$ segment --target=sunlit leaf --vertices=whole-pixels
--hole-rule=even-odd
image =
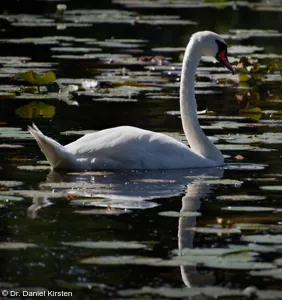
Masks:
[[[55,114],[55,107],[51,105],[46,104],[42,102],[41,102],[34,101],[24,106],[17,109],[16,110],[16,114],[23,118],[52,118]]]
[[[56,80],[56,76],[54,72],[50,71],[47,72],[42,74],[37,73],[33,71],[29,71],[29,72],[20,73],[15,75],[13,78],[13,79],[18,80],[23,80],[29,82],[30,84],[37,85],[47,85],[55,81]]]

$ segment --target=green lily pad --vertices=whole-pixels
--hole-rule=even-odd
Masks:
[[[0,186],[5,186],[10,188],[11,187],[15,187],[19,186],[23,184],[23,182],[19,181],[6,181],[0,180]]]
[[[282,235],[280,234],[274,235],[266,234],[264,235],[250,235],[242,236],[241,239],[243,241],[254,243],[269,244],[282,244]]]
[[[229,206],[227,207],[223,207],[220,209],[228,211],[247,212],[271,212],[275,211],[275,208],[268,207],[252,206]]]
[[[243,182],[238,180],[226,179],[209,179],[205,180],[204,178],[203,182],[207,183],[205,184],[214,185],[233,185],[240,186]]]
[[[251,195],[220,195],[222,196],[218,196],[215,198],[219,200],[234,201],[260,201],[265,199],[266,198],[265,196]]]
[[[222,259],[214,259],[207,262],[205,264],[206,267],[221,269],[236,270],[251,270],[270,269],[274,269],[275,267],[273,264],[264,262],[256,262],[242,261]]]
[[[183,211],[179,212],[173,211],[164,211],[157,213],[161,216],[172,217],[194,217],[201,216],[201,213],[192,211]]]
[[[118,216],[122,214],[130,213],[131,211],[127,209],[92,209],[88,210],[75,210],[74,213],[82,215],[111,215]]]
[[[13,196],[9,195],[1,195],[0,193],[0,201],[3,202],[7,202],[7,203],[11,202],[15,202],[24,200],[24,198],[22,197]]]
[[[78,247],[96,249],[142,249],[147,248],[147,246],[136,242],[132,242],[110,241],[96,241],[98,242],[90,241],[81,241],[77,242],[62,242],[63,245]]]
[[[96,257],[92,257],[80,260],[80,263],[86,264],[109,265],[126,265],[130,264],[135,265],[154,265],[158,262],[162,260],[163,259],[157,258],[148,257],[130,256],[100,256]]]
[[[188,228],[188,229],[199,233],[210,234],[239,234],[242,232],[237,228],[218,228],[200,227],[195,227],[191,228]]]
[[[273,229],[281,229],[282,227],[282,225],[274,225],[268,224],[250,223],[239,223],[235,225],[237,229],[248,231],[266,230]]]
[[[51,167],[49,166],[41,165],[37,166],[27,165],[20,165],[22,166],[17,166],[18,169],[28,171],[36,171],[34,172],[43,171],[50,171],[51,169]]]
[[[20,128],[6,127],[0,127],[0,137],[3,138],[21,139],[33,139],[31,135],[30,135],[28,131],[24,131]]]
[[[58,192],[54,192],[38,190],[11,190],[7,191],[0,191],[0,196],[6,197],[7,195],[10,196],[19,196],[31,198],[39,197],[48,198],[64,198],[68,195],[66,193]]]
[[[16,242],[0,242],[0,250],[20,250],[24,249],[37,247],[37,245],[35,244],[30,243]]]
[[[282,280],[282,268],[278,268],[278,269],[265,270],[257,271],[251,271],[250,274],[252,276],[261,276],[265,278],[269,277],[274,278],[280,280]]]
[[[281,191],[282,189],[282,185],[280,186],[274,185],[272,186],[263,186],[259,187],[260,189],[268,191]]]
[[[26,72],[15,75],[13,79],[18,80],[20,79],[29,82],[30,84],[39,85],[47,85],[55,81],[56,80],[56,76],[54,72],[50,71],[47,72],[41,75],[33,71],[28,71],[30,72]]]
[[[23,118],[52,118],[55,114],[55,107],[51,105],[46,104],[43,102],[33,101],[28,104],[17,109],[15,110],[16,114]]]

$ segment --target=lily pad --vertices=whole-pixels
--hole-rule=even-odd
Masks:
[[[18,169],[28,171],[36,171],[34,172],[43,171],[50,171],[51,169],[51,167],[49,166],[41,165],[37,166],[27,165],[20,165],[22,166],[17,166]]]
[[[30,84],[39,85],[47,85],[55,81],[56,80],[56,76],[54,72],[50,71],[47,72],[43,74],[39,74],[33,71],[28,71],[30,72],[26,72],[15,75],[13,79],[18,80],[20,79],[29,82]]]
[[[201,213],[192,211],[183,211],[179,212],[173,211],[164,211],[157,213],[161,216],[172,217],[194,217],[201,216]]]
[[[24,198],[22,197],[8,195],[4,195],[0,194],[0,200],[1,202],[5,202],[10,203],[8,202],[12,202],[16,201],[15,202],[24,200]]]
[[[247,212],[274,212],[275,210],[275,208],[268,207],[252,206],[229,206],[227,207],[223,207],[220,209],[228,211]]]
[[[266,234],[264,235],[250,235],[242,236],[241,239],[243,241],[254,243],[269,244],[282,244],[282,235],[280,234],[274,235]]]
[[[35,244],[30,243],[16,242],[0,242],[0,250],[20,250],[24,249],[37,247],[37,245]]]
[[[252,276],[260,276],[265,277],[263,278],[269,277],[277,279],[282,280],[282,268],[278,268],[278,269],[265,270],[257,271],[251,271],[250,274]]]
[[[111,241],[96,241],[98,242],[90,241],[79,241],[77,242],[62,242],[63,245],[86,248],[97,249],[143,249],[148,247],[146,245],[135,242],[131,242]]]
[[[0,186],[5,186],[11,188],[19,186],[23,184],[23,182],[19,181],[6,181],[0,180]]]
[[[241,232],[241,230],[237,228],[218,228],[200,227],[196,227],[192,228],[187,228],[187,230],[191,230],[199,233],[208,234],[240,234]]]
[[[251,195],[220,195],[222,196],[218,196],[215,198],[219,200],[234,201],[260,201],[265,199],[266,198],[265,196]]]
[[[75,210],[74,213],[82,215],[111,215],[118,216],[122,214],[129,213],[130,213],[130,211],[126,209],[91,209],[89,210]]]
[[[267,191],[282,191],[282,185],[280,186],[275,185],[271,186],[264,186],[258,187],[261,189]]]
[[[0,196],[6,197],[6,195],[10,196],[19,196],[31,198],[39,197],[48,198],[66,198],[67,194],[66,193],[58,192],[53,192],[38,190],[11,190],[7,191],[0,191]]]

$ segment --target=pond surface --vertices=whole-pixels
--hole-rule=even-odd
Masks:
[[[0,41],[0,202],[1,234],[0,249],[2,256],[1,288],[20,292],[57,291],[72,292],[72,299],[216,299],[236,294],[238,299],[257,294],[259,299],[282,299],[282,178],[281,167],[282,133],[281,83],[282,57],[282,3],[278,1],[246,2],[117,0],[109,1],[68,1],[57,7],[58,1],[30,1],[29,7],[21,1],[9,1],[0,17],[1,36]],[[86,133],[122,125],[130,125],[168,134],[186,143],[181,124],[179,109],[179,82],[183,52],[190,37],[194,32],[208,29],[221,34],[230,46],[229,54],[231,63],[239,70],[232,76],[212,59],[204,57],[197,71],[196,90],[200,122],[205,132],[224,154],[226,163],[224,167],[212,169],[156,171],[129,171],[70,173],[53,172],[26,128],[34,122],[46,134],[66,145]],[[18,74],[29,71],[44,73],[52,70],[58,78],[54,84],[40,86],[40,90],[24,81],[17,80]]]

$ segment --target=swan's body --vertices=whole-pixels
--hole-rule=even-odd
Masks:
[[[184,56],[180,89],[180,108],[183,128],[190,147],[190,148],[173,138],[163,134],[128,126],[124,126],[107,129],[98,132],[87,134],[74,142],[64,146],[41,133],[35,125],[29,127],[29,131],[36,140],[42,151],[51,165],[53,169],[91,170],[100,169],[168,169],[191,168],[210,167],[222,165],[224,161],[222,154],[215,146],[205,135],[201,129],[197,116],[196,103],[194,93],[194,77],[196,69],[202,55],[211,55],[215,56],[231,70],[233,70],[226,57],[226,45],[222,38],[213,32],[205,31],[193,35],[188,45]]]

